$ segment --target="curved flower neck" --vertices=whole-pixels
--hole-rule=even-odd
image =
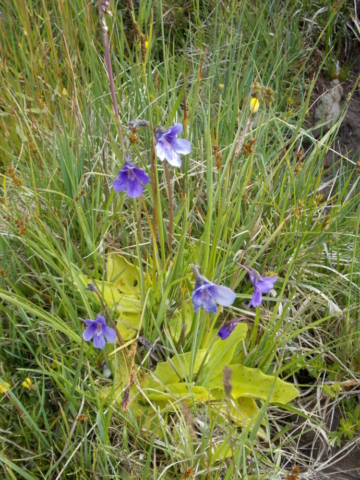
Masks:
[[[154,130],[155,134],[157,137],[158,138],[167,132],[167,128],[166,130],[163,126],[160,125],[154,128],[156,129]]]
[[[247,271],[250,276],[252,283],[257,283],[261,278],[261,276],[259,272],[254,269],[250,267],[246,267],[246,266],[239,263],[238,264],[239,266]]]
[[[195,289],[205,284],[210,284],[211,282],[204,277],[204,276],[199,273],[197,266],[193,266],[192,269],[193,272],[195,277]]]
[[[132,161],[131,162],[131,158],[130,155],[125,155],[124,160],[124,166],[126,166],[130,168],[134,168],[134,165]]]

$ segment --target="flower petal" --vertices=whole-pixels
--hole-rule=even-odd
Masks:
[[[210,292],[212,296],[219,305],[225,306],[229,306],[233,304],[236,298],[236,295],[230,288],[213,284],[209,288],[209,292]]]
[[[253,307],[255,308],[261,304],[262,299],[262,295],[261,291],[257,288],[255,288],[253,296],[248,305],[248,307],[254,306]]]
[[[132,180],[129,179],[128,184],[127,190],[126,191],[129,197],[133,198],[137,198],[141,196],[143,192],[143,187],[139,181],[135,178]]]
[[[128,173],[124,171],[119,171],[119,176],[113,182],[113,187],[115,191],[121,192],[126,190],[128,185]]]
[[[267,293],[270,292],[273,287],[277,279],[277,277],[260,277],[256,285],[259,290],[263,293]]]
[[[197,313],[198,309],[203,306],[203,301],[202,292],[201,288],[196,288],[192,293],[192,301],[194,309],[194,312]]]
[[[107,341],[111,343],[115,341],[116,339],[116,331],[112,328],[108,326],[106,326],[103,331],[103,333]]]
[[[206,295],[203,299],[203,307],[205,310],[206,311],[212,313],[216,313],[217,311],[217,305],[214,298],[210,295]]]
[[[173,136],[180,134],[183,130],[183,125],[180,123],[174,125],[169,127],[169,128],[165,133],[164,135],[172,137]]]
[[[96,323],[92,323],[89,327],[84,330],[83,334],[83,338],[85,341],[89,341],[94,337],[97,328]]]
[[[160,140],[159,139],[155,146],[156,154],[157,157],[162,161],[164,161],[166,157],[165,147],[164,143]]]
[[[165,157],[168,162],[171,166],[180,168],[182,164],[182,162],[179,154],[174,150],[170,147],[165,149],[166,155]]]
[[[107,325],[106,322],[105,318],[101,315],[98,315],[95,321],[98,323],[101,323],[104,328]]]
[[[167,141],[163,140],[157,142],[155,148],[157,157],[162,161],[167,160],[170,165],[177,167],[181,167],[182,162],[180,157],[171,146]]]
[[[188,155],[191,151],[191,142],[185,139],[178,139],[173,137],[168,139],[168,141],[172,148],[179,154]]]
[[[150,178],[149,177],[142,169],[135,168],[134,167],[133,172],[138,180],[144,185],[148,184],[150,182]]]
[[[91,325],[96,324],[96,320],[92,320],[88,319],[83,322],[87,325]]]
[[[101,335],[95,335],[93,341],[93,343],[95,347],[100,349],[104,349],[106,345],[106,342],[104,337],[101,333]]]

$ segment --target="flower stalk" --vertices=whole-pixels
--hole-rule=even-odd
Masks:
[[[116,98],[114,81],[113,77],[111,61],[110,55],[110,51],[108,35],[108,27],[107,27],[104,15],[104,11],[101,6],[101,2],[99,2],[99,10],[100,16],[102,37],[108,74],[110,90],[111,94],[114,111],[117,122],[117,127],[119,135],[121,145],[124,156],[126,152],[123,134],[120,124],[120,120]]]
[[[168,167],[166,163],[164,163],[166,179],[167,180],[167,184],[169,200],[169,251],[170,253],[172,248],[173,234],[173,201],[171,183],[169,171]]]
[[[235,157],[239,155],[243,146],[247,133],[251,123],[252,117],[258,110],[259,108],[259,101],[256,97],[252,97],[250,101],[250,112],[243,131],[239,137],[235,147]]]

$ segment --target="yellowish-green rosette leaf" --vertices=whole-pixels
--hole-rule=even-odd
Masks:
[[[123,256],[115,253],[108,254],[107,265],[107,273],[106,280],[116,286],[119,292],[134,295],[140,296],[139,277],[139,269],[126,260]]]
[[[260,398],[266,401],[272,390],[270,402],[285,404],[293,400],[299,395],[299,391],[291,384],[284,381],[273,376],[266,375],[259,369],[245,367],[241,365],[231,365],[232,374],[231,381],[232,389],[231,394],[234,398],[243,397],[249,397]],[[223,388],[223,374],[221,372],[207,381],[204,385],[210,389],[215,388]]]

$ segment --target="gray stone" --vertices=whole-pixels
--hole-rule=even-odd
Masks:
[[[322,126],[315,129],[314,131],[314,135],[317,136],[322,132],[324,133],[330,129],[334,124],[338,118],[340,114],[341,110],[341,100],[343,92],[343,89],[338,79],[331,81],[332,88],[319,98],[317,107],[315,108],[314,115],[316,124],[321,124]]]

